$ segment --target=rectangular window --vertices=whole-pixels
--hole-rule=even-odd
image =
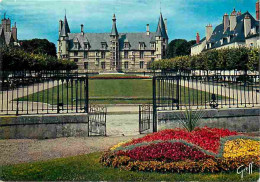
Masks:
[[[105,59],[105,54],[107,54],[103,51],[102,53],[101,51],[101,58],[104,59]]]
[[[151,51],[151,55],[154,56],[154,51]]]
[[[78,52],[74,52],[74,56],[78,56]]]
[[[128,69],[128,62],[125,62],[124,64],[124,68],[127,69]]]
[[[143,59],[144,57],[144,51],[140,51],[140,59]]]
[[[154,62],[154,58],[151,58],[151,62]]]
[[[84,58],[87,59],[88,57],[88,52],[84,52]]]
[[[102,62],[101,64],[101,68],[104,70],[106,66],[105,67],[105,62]]]
[[[142,61],[140,61],[140,69],[143,69],[144,67],[144,62]]]
[[[124,51],[124,58],[127,59],[128,57],[128,51]]]
[[[74,62],[78,62],[78,58],[76,58],[75,57]]]
[[[88,70],[88,63],[86,62],[84,62],[84,69],[87,70]]]

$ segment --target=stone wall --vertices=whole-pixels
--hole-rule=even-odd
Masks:
[[[260,127],[260,109],[258,108],[254,108],[246,109],[248,108],[238,109],[233,109],[229,108],[231,109],[208,110],[203,110],[204,114],[204,116],[199,124],[200,127],[206,126],[210,127],[223,128],[240,132],[255,132],[259,131]],[[177,115],[181,116],[184,111],[160,111],[162,112],[158,112],[158,130],[160,130],[168,128],[181,128],[181,125],[179,124]]]
[[[0,139],[44,139],[64,137],[88,137],[88,118],[87,114],[61,114],[57,115],[39,115],[17,116],[0,116]]]

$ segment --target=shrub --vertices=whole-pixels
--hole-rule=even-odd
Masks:
[[[77,65],[74,62],[66,60],[60,60],[52,56],[45,55],[41,54],[35,54],[26,52],[23,50],[16,48],[2,48],[0,51],[1,52],[3,61],[2,66],[3,70],[12,71],[33,70],[37,71],[44,70],[70,70],[77,69]]]
[[[204,52],[198,55],[190,56],[181,56],[168,59],[164,59],[159,61],[156,61],[151,64],[151,69],[158,70],[158,69],[163,70],[174,70],[191,69],[214,70],[218,69],[221,70],[231,70],[235,69],[240,70],[249,70],[253,71],[258,70],[259,66],[259,49],[255,48],[251,49],[244,47],[239,47],[241,48],[236,48],[216,50],[212,50]]]

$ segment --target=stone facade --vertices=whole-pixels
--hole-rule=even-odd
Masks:
[[[125,72],[146,71],[151,62],[162,59],[166,54],[166,49],[168,45],[167,22],[160,13],[159,21],[156,32],[150,32],[149,25],[148,23],[146,27],[146,32],[136,33],[119,33],[117,29],[115,14],[112,19],[112,29],[110,33],[90,33],[84,32],[84,28],[81,24],[81,33],[71,33],[67,19],[65,14],[64,21],[60,20],[59,27],[59,35],[57,56],[61,59],[68,59],[78,63],[78,72]]]
[[[206,25],[206,36],[201,41],[197,39],[197,43],[191,48],[191,55],[195,55],[199,54],[203,51],[214,49],[233,48],[243,47],[256,48],[260,48],[259,33],[259,0],[256,3],[256,19],[248,12],[244,13],[238,12],[234,9],[230,15],[226,14],[223,17],[223,22],[219,25],[213,30],[212,25]],[[198,33],[197,36],[198,38]]]

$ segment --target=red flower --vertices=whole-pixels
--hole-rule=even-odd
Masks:
[[[168,129],[155,133],[146,135],[145,137],[133,140],[130,142],[125,144],[125,147],[126,146],[138,143],[155,141],[156,140],[162,140],[164,141],[176,139],[179,140],[184,140],[191,143],[195,144],[206,150],[208,150],[217,153],[219,148],[220,142],[220,138],[233,135],[237,135],[237,132],[233,132],[226,129],[211,128],[205,127],[203,128],[196,128],[194,131],[190,132],[187,131],[182,129]]]

